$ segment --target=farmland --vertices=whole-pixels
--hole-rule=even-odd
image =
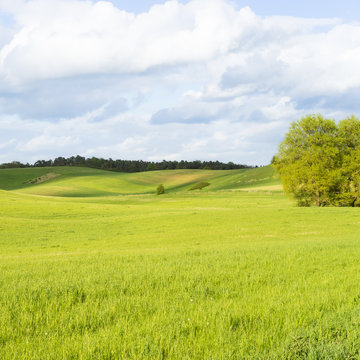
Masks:
[[[299,208],[281,192],[280,180],[274,176],[271,167],[228,171],[194,170],[157,171],[144,173],[124,174],[86,168],[58,167],[0,170],[0,307],[0,359],[306,359],[357,359],[360,351],[360,261],[360,215],[357,208]],[[162,182],[167,193],[156,197],[154,188]],[[205,181],[211,184],[200,190],[188,191],[193,185]]]

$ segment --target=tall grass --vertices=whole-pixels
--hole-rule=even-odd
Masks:
[[[152,195],[77,198],[43,197],[0,191],[0,359],[354,359],[359,358],[360,342],[360,260],[360,217],[357,209],[333,208],[297,208],[280,193],[227,191],[166,194],[160,197]]]

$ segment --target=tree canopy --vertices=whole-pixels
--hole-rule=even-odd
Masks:
[[[336,206],[360,206],[360,121],[353,116],[347,118],[336,123],[335,120],[326,119],[320,114],[308,115],[299,120],[292,123],[284,140],[279,146],[278,152],[273,159],[273,165],[281,177],[285,192],[294,196],[300,206],[325,206],[329,205]]]
[[[198,160],[190,161],[168,161],[164,160],[160,162],[154,162],[139,160],[118,160],[98,158],[97,157],[87,158],[78,155],[67,158],[63,157],[58,157],[53,160],[38,160],[32,165],[26,164],[16,161],[0,164],[0,169],[9,168],[41,167],[60,166],[83,166],[113,171],[134,173],[137,172],[159,170],[190,169],[228,170],[237,169],[251,168],[251,166],[240,164],[235,164],[232,162],[225,163],[217,161],[202,161]]]

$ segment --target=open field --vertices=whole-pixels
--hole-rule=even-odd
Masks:
[[[297,208],[282,192],[269,167],[252,170],[210,171],[181,170],[132,174],[121,174],[83,168],[48,168],[0,170],[0,298],[0,359],[360,359],[360,214],[357,208]],[[206,180],[212,184],[202,190],[188,191],[192,184]],[[169,193],[161,196],[154,195],[155,187],[162,182]],[[46,181],[28,183],[38,177]],[[49,173],[59,174],[45,179]]]
[[[264,168],[236,170],[175,170],[155,171],[140,173],[120,173],[82,167],[53,167],[18,169],[8,169],[0,170],[0,189],[9,190],[15,190],[19,192],[38,195],[81,197],[117,195],[124,194],[153,194],[157,185],[163,183],[167,192],[187,191],[193,185],[207,179],[211,185],[202,191],[212,191],[263,186],[267,185],[280,184],[280,179],[274,176],[272,168],[268,166]],[[43,180],[49,178],[48,182]]]

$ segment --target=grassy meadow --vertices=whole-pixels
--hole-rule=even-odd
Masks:
[[[84,168],[61,167],[57,168],[0,169],[0,359],[272,359],[360,359],[360,214],[357,208],[299,208],[282,193],[279,179],[274,176],[271,168],[220,171],[204,170],[180,170],[127,174]],[[211,184],[202,190],[188,191],[192,186],[203,180]],[[166,195],[155,196],[155,187],[161,183],[165,185]]]

